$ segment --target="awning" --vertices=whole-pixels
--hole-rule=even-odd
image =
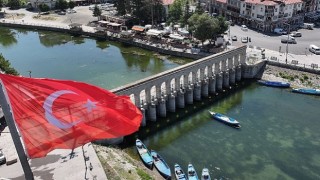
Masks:
[[[133,26],[132,29],[133,30],[142,32],[146,29],[144,27],[140,26]]]
[[[103,31],[107,29],[104,27],[96,27],[95,29],[98,31]]]
[[[97,22],[101,24],[106,24],[110,23],[110,22],[102,20]]]
[[[169,37],[173,39],[182,40],[184,39],[184,37],[180,35],[176,34],[170,34]]]
[[[115,23],[109,23],[108,25],[119,27],[117,26],[121,26],[121,24]]]
[[[157,36],[162,34],[162,32],[154,29],[151,29],[147,31],[146,34],[149,35],[153,36]]]

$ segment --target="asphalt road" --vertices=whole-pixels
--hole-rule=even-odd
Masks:
[[[238,40],[233,42],[232,46],[233,45],[247,44],[276,51],[279,51],[280,46],[281,48],[281,52],[285,52],[286,48],[286,43],[281,43],[281,39],[280,35],[273,34],[267,35],[250,29],[246,31],[241,30],[240,26],[236,25],[235,26],[231,26],[230,31],[231,36],[236,35]],[[288,45],[288,49],[289,53],[295,54],[298,55],[305,55],[307,52],[308,56],[310,53],[308,49],[310,44],[314,44],[318,46],[320,46],[320,28],[316,28],[313,30],[301,29],[298,31],[302,33],[302,37],[296,37],[297,44],[290,44]],[[249,37],[251,38],[251,42],[245,43],[241,43],[241,37]]]

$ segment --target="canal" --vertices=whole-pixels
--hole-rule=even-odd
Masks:
[[[221,179],[259,179],[263,180],[294,179],[320,179],[320,133],[319,129],[320,125],[319,115],[320,97],[293,94],[287,89],[277,89],[260,86],[252,82],[248,82],[233,92],[222,96],[217,100],[213,97],[204,103],[199,102],[175,113],[171,113],[168,118],[163,119],[142,130],[146,132],[135,136],[141,138],[148,148],[158,151],[172,168],[175,163],[180,164],[186,172],[187,163],[193,163],[199,175],[204,167],[209,168],[212,178]],[[124,46],[113,42],[97,41],[93,39],[80,37],[72,37],[66,34],[36,31],[14,30],[0,27],[0,52],[23,76],[28,76],[30,70],[33,77],[45,77],[61,79],[69,79],[87,82],[107,89],[111,89],[178,66],[188,62],[188,60],[176,58],[162,57],[151,52]],[[237,119],[241,124],[241,129],[235,129],[215,121],[209,117],[208,110],[221,112]],[[129,150],[133,156],[137,156],[132,143],[129,143]],[[167,126],[160,128],[166,122]]]

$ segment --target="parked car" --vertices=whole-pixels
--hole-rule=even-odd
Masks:
[[[4,164],[5,162],[6,164],[6,159],[2,151],[0,149],[0,165]]]
[[[69,14],[74,13],[76,13],[76,10],[72,9],[67,9],[67,11],[65,11]]]
[[[275,28],[273,32],[280,35],[284,35],[288,33],[283,29],[281,28]]]
[[[241,29],[244,31],[248,31],[248,29],[246,25],[241,25]]]
[[[235,35],[231,37],[232,41],[237,41],[237,35],[236,37]]]
[[[241,37],[241,42],[244,43],[248,43],[248,37]]]
[[[318,46],[311,44],[309,47],[309,51],[317,55],[320,55],[320,48]]]
[[[292,32],[290,35],[290,36],[295,37],[302,37],[302,33],[300,32]]]
[[[293,37],[289,35],[284,35],[282,36],[281,37],[281,43],[285,43],[296,44],[297,43],[294,37]]]
[[[66,12],[64,11],[60,11],[56,14],[61,15],[66,15]]]

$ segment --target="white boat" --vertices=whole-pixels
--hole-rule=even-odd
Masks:
[[[201,180],[211,180],[210,173],[209,175],[209,170],[207,168],[203,168],[201,176]]]
[[[232,118],[222,114],[211,111],[209,111],[209,112],[213,118],[219,121],[231,126],[236,128],[240,128],[241,127],[239,122],[236,120]]]

